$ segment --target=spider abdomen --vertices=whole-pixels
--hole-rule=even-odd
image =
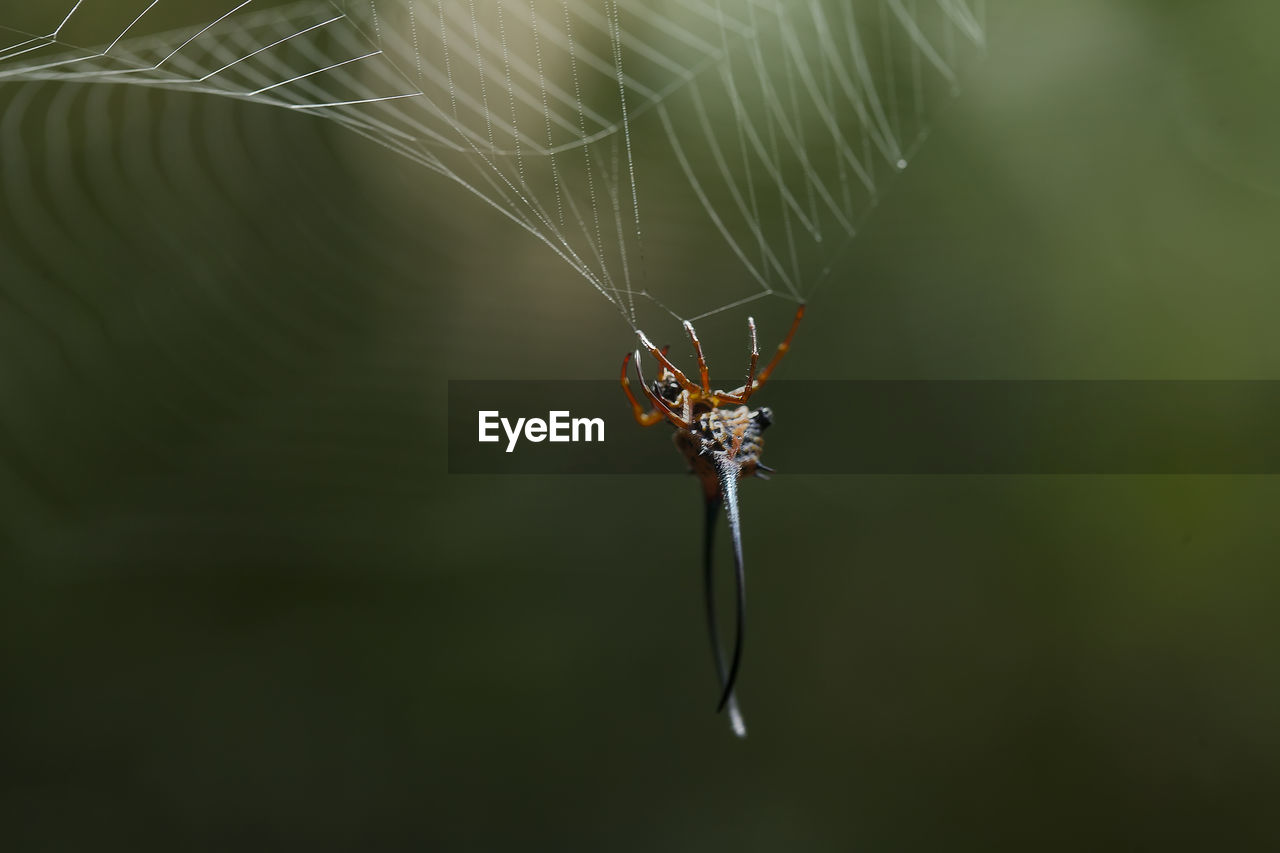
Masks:
[[[772,412],[767,407],[753,411],[743,407],[710,409],[696,414],[689,430],[677,429],[673,436],[675,443],[685,457],[692,471],[702,482],[708,497],[717,496],[720,490],[719,472],[709,457],[713,454],[719,454],[737,462],[740,478],[759,476],[763,467],[760,463],[764,442],[762,433],[772,422]]]

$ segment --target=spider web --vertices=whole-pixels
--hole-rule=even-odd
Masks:
[[[351,0],[274,5],[258,0],[234,0],[199,9],[173,0],[77,0],[59,14],[25,9],[30,21],[0,21],[11,40],[0,48],[0,82],[84,82],[150,87],[238,99],[324,117],[458,184],[538,239],[615,306],[632,328],[650,305],[680,319],[696,319],[773,295],[800,301],[813,293],[894,174],[904,168],[924,140],[937,105],[955,94],[963,61],[984,46],[984,0],[597,0]],[[701,293],[660,293],[644,284],[645,170],[678,171],[719,235],[738,273]]]

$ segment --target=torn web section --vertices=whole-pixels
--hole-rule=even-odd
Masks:
[[[652,327],[644,317],[699,319],[773,297],[807,299],[895,174],[923,141],[938,102],[953,96],[961,63],[983,40],[981,0],[664,0],[349,0],[281,5],[255,0],[211,0],[198,6],[173,0],[139,0],[134,4],[79,0],[0,53],[0,79],[68,79],[139,84],[242,98],[327,118],[453,180],[540,240],[611,302],[630,325]],[[707,246],[708,220],[721,243]]]

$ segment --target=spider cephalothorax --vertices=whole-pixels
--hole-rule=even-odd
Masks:
[[[700,473],[694,459],[719,451],[738,461],[740,477],[758,476],[769,469],[759,463],[759,456],[763,447],[762,431],[771,423],[772,413],[767,409],[751,411],[745,406],[751,396],[764,385],[788,348],[805,311],[803,303],[798,309],[788,334],[767,366],[757,375],[759,353],[754,318],[747,318],[751,350],[746,384],[732,391],[712,390],[708,367],[692,322],[682,324],[694,347],[701,383],[695,384],[667,358],[668,348],[658,349],[641,330],[637,332],[640,343],[658,362],[661,370],[651,386],[644,381],[639,350],[627,354],[623,362],[620,380],[638,423],[646,427],[667,420],[677,428],[676,442],[696,473]],[[634,358],[642,390],[653,405],[647,413],[631,389],[628,366]],[[718,478],[700,477],[709,498],[718,492]]]
[[[746,735],[734,690],[741,658],[745,605],[745,590],[736,484],[744,477],[764,477],[771,469],[761,463],[764,430],[773,422],[771,409],[750,410],[746,404],[754,392],[763,386],[787,350],[806,309],[800,304],[789,331],[771,361],[757,377],[759,354],[754,319],[748,318],[751,351],[746,383],[733,391],[712,390],[707,364],[692,322],[683,323],[696,355],[701,383],[696,385],[667,358],[668,349],[655,347],[643,332],[637,331],[640,343],[660,365],[659,377],[650,385],[644,381],[639,350],[624,357],[620,380],[637,422],[646,427],[666,420],[676,428],[673,439],[702,485],[707,506],[704,557],[704,580],[709,628],[722,689],[720,708],[728,706],[734,731],[742,737]],[[734,551],[738,622],[732,661],[726,672],[719,644],[711,569],[714,525],[721,505],[725,506]],[[634,360],[641,387],[653,406],[647,413],[631,389],[628,366]]]
[[[652,391],[670,406],[679,407],[682,403],[681,396],[684,392],[674,375],[664,369],[659,378],[651,384]]]

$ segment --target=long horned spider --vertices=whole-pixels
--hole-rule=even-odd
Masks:
[[[696,385],[667,358],[668,348],[659,349],[638,329],[639,344],[661,365],[658,377],[651,385],[644,380],[639,349],[623,357],[620,381],[636,420],[642,427],[668,421],[675,427],[673,439],[702,486],[706,507],[703,558],[706,615],[721,692],[717,710],[728,709],[731,726],[738,737],[746,737],[746,728],[736,697],[735,688],[742,657],[745,617],[745,582],[737,481],[749,477],[765,479],[772,470],[759,461],[763,450],[763,432],[772,422],[772,412],[767,406],[751,411],[746,405],[754,393],[764,386],[789,348],[806,309],[802,302],[798,308],[788,332],[770,362],[757,374],[759,352],[754,318],[747,318],[751,350],[746,382],[734,391],[712,390],[707,363],[692,322],[682,324],[694,348],[701,380]],[[736,627],[732,657],[727,672],[721,647],[715,603],[712,561],[715,524],[722,504],[726,512],[734,555],[736,602]],[[628,371],[633,358],[640,387],[653,407],[646,411],[632,390]]]

